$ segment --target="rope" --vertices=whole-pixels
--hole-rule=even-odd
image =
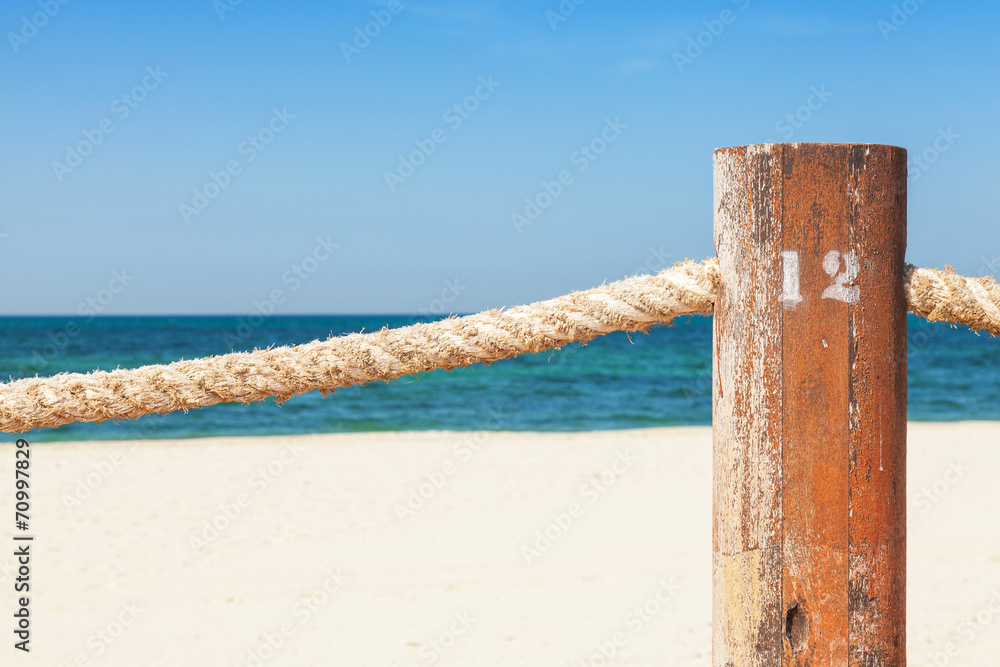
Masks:
[[[685,262],[656,276],[643,275],[530,305],[364,334],[352,334],[292,347],[281,347],[138,368],[86,374],[61,374],[46,378],[28,378],[0,385],[0,430],[13,432],[74,422],[128,419],[151,413],[163,413],[233,401],[246,403],[274,396],[279,402],[316,388],[323,392],[376,380],[386,381],[437,368],[451,369],[479,362],[486,363],[528,352],[538,352],[620,330],[643,330],[682,314],[711,312],[718,284],[718,261],[708,260],[702,263]]]
[[[165,413],[233,401],[247,403],[273,397],[279,402],[312,390],[328,391],[377,380],[384,381],[435,369],[452,369],[560,347],[573,342],[584,342],[613,331],[642,331],[681,315],[712,312],[720,278],[717,258],[701,262],[685,261],[654,275],[641,275],[534,304],[365,334],[353,334],[291,347],[280,347],[137,368],[28,378],[0,384],[0,431],[14,432],[75,422],[131,419],[150,413]],[[991,279],[970,279],[948,272],[907,267],[905,278],[910,310],[933,321],[948,320],[1000,335],[1000,287]]]
[[[944,321],[967,325],[974,330],[983,330],[994,336],[1000,335],[1000,286],[991,277],[971,278],[959,275],[948,265],[944,271],[915,267],[907,264],[905,281],[908,310],[931,321]]]

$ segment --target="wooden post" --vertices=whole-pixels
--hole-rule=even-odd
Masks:
[[[906,305],[903,280],[906,224],[906,150],[897,147],[861,144],[766,144],[718,149],[714,155],[715,242],[721,270],[721,285],[714,316],[713,664],[717,667],[905,666],[905,545]]]

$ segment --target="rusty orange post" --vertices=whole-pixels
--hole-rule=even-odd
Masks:
[[[858,144],[763,144],[719,149],[714,154],[715,241],[722,279],[714,316],[713,664],[717,667],[905,666],[906,308],[903,279],[906,226],[906,150],[893,146]]]

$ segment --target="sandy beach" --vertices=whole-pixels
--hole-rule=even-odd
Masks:
[[[687,427],[566,434],[429,432],[44,444],[32,445],[32,652],[3,659],[3,663],[42,666],[226,665],[565,666],[610,664],[619,665],[709,665],[711,629],[711,429]],[[1000,650],[1000,490],[1000,423],[909,424],[908,652],[910,665],[994,665]],[[16,569],[11,548],[0,555],[0,611],[11,627]],[[13,446],[0,459],[5,491],[0,494],[0,514],[13,516]]]

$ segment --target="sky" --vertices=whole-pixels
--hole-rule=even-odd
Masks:
[[[1000,148],[1000,46],[995,34],[1000,8],[996,3],[929,0],[809,2],[746,0],[656,3],[625,0],[317,2],[214,1],[8,0],[0,6],[0,118],[4,137],[0,163],[0,314],[463,313],[530,302],[715,253],[712,244],[712,151],[719,147],[772,141],[867,142],[900,145],[910,150],[908,262],[981,276],[1000,267],[1000,226],[995,198]]]

